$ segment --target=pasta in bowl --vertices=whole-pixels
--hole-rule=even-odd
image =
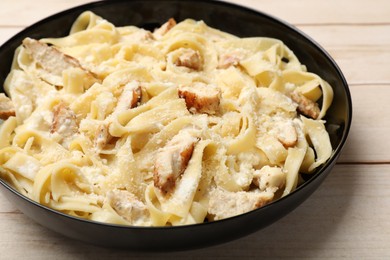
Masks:
[[[184,19],[178,23],[172,18],[155,30],[147,30],[131,25],[118,26],[91,11],[84,11],[75,20],[68,35],[63,37],[24,38],[20,47],[16,50],[11,71],[4,82],[4,89],[8,96],[1,96],[2,116],[5,120],[0,129],[0,164],[1,176],[23,195],[41,205],[77,218],[114,225],[136,227],[187,226],[207,222],[216,223],[263,207],[292,193],[303,181],[302,175],[310,175],[327,162],[334,152],[324,119],[332,103],[333,90],[329,83],[316,74],[311,72],[281,40],[267,37],[241,38],[211,27],[201,20]]]

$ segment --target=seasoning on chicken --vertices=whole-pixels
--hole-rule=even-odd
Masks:
[[[185,99],[186,105],[189,111],[193,113],[201,113],[214,114],[218,111],[220,102],[220,90],[213,85],[198,82],[188,86],[179,87],[178,91],[179,97]]]
[[[109,143],[112,138],[108,130],[108,126],[105,124],[103,124],[98,127],[94,142],[95,148],[99,151],[103,150],[105,146]]]
[[[15,108],[11,100],[5,94],[1,93],[0,94],[0,119],[5,120],[12,116],[15,116]]]
[[[111,206],[116,212],[120,216],[132,224],[137,225],[142,225],[148,221],[149,216],[149,212],[145,204],[136,197],[135,195],[128,191],[124,190],[112,190],[107,193],[107,197],[108,201]]]
[[[115,109],[115,113],[120,112],[139,106],[142,98],[142,89],[138,82],[136,81],[132,81],[124,86],[122,93],[119,98],[117,105]]]
[[[157,152],[154,168],[154,186],[160,189],[163,194],[166,194],[170,192],[174,189],[177,179],[184,173],[191,158],[195,146],[199,139],[192,135],[187,131],[181,131],[175,136],[162,148]]]
[[[198,71],[202,70],[202,63],[201,56],[199,52],[199,51],[188,48],[187,48],[183,50],[183,52],[178,58],[175,62],[176,67],[177,66],[186,67],[193,70]]]
[[[286,175],[280,167],[273,167],[266,165],[267,166],[263,166],[260,170],[256,170],[253,175],[253,183],[262,191],[269,191],[274,193],[283,187],[285,184]]]
[[[300,93],[296,91],[291,92],[291,99],[298,104],[298,111],[304,115],[310,117],[314,119],[317,119],[320,113],[320,109],[317,103],[309,99]]]
[[[219,58],[218,67],[216,68],[221,69],[226,69],[230,67],[231,66],[237,66],[239,63],[244,57],[243,53],[238,51],[233,51],[233,52],[222,54]]]
[[[155,38],[159,39],[160,38],[163,36],[177,24],[175,20],[172,18],[169,19],[169,20],[160,27],[154,30],[153,34]]]
[[[293,121],[282,121],[284,122],[279,122],[277,125],[277,129],[276,138],[282,143],[285,148],[293,147],[297,144],[298,140],[297,132],[292,122]]]
[[[72,68],[79,68],[86,72],[86,77],[85,82],[88,82],[90,86],[97,81],[93,74],[82,67],[77,59],[63,53],[59,50],[53,47],[41,42],[34,39],[28,38],[23,39],[23,45],[26,50],[31,56],[34,61],[39,67],[41,72],[39,75],[43,80],[53,85],[58,86],[63,86],[62,78],[62,74],[64,70]]]
[[[218,220],[227,218],[242,214],[264,206],[272,200],[274,195],[272,192],[248,192],[244,191],[234,192],[227,191],[220,188],[217,188],[211,191],[208,209],[209,214],[211,214],[214,220]]]
[[[69,137],[77,133],[78,131],[78,127],[75,113],[67,106],[62,102],[60,103],[54,107],[53,112],[53,119],[50,131],[51,133],[55,133],[55,132],[59,134],[64,138]]]

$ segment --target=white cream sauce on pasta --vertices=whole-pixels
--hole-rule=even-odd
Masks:
[[[333,93],[328,83],[315,74],[308,72],[291,50],[279,40],[259,37],[240,38],[210,27],[201,21],[185,20],[164,31],[150,32],[134,26],[117,27],[108,21],[90,12],[84,12],[74,23],[68,37],[39,39],[38,48],[51,46],[68,57],[77,60],[78,64],[59,68],[55,60],[41,61],[24,45],[16,51],[13,66],[4,86],[15,107],[16,116],[8,118],[2,125],[0,131],[0,166],[1,177],[8,180],[22,194],[44,205],[71,215],[96,221],[126,225],[157,226],[195,224],[230,217],[260,207],[292,192],[300,182],[300,174],[310,174],[330,157],[332,149],[323,118],[332,101]],[[298,94],[304,110],[322,99],[317,118],[312,118],[297,111],[299,101],[293,99],[293,92]],[[185,158],[180,147],[183,142],[173,139],[180,134],[194,137],[189,143],[190,158]],[[188,96],[196,95],[195,102],[206,101],[192,104]],[[166,165],[165,161],[173,162],[171,168]],[[176,176],[168,175],[176,169]],[[178,90],[187,87],[183,94]]]

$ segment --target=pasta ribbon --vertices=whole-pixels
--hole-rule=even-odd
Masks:
[[[183,218],[187,216],[191,208],[191,204],[197,190],[201,176],[202,172],[201,168],[203,153],[206,146],[211,143],[208,141],[203,141],[198,144],[195,148],[194,153],[189,163],[188,167],[184,173],[180,181],[178,182],[177,187],[172,195],[167,199],[161,196],[157,193],[158,198],[162,208],[164,212],[168,212],[176,216]]]
[[[332,155],[332,147],[324,119],[333,99],[333,88],[321,77],[309,71],[281,40],[264,37],[241,38],[208,26],[205,22],[187,19],[178,23],[171,19],[153,32],[133,25],[117,26],[90,11],[85,11],[75,20],[68,35],[60,38],[25,39],[15,51],[12,68],[4,83],[5,92],[0,101],[0,116],[4,119],[0,127],[0,177],[8,182],[23,195],[48,207],[79,218],[120,225],[141,226],[165,226],[188,225],[227,218],[256,209],[293,192],[300,185],[301,175],[315,173]]]

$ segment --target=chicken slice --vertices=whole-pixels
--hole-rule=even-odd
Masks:
[[[201,56],[199,52],[199,51],[188,48],[185,48],[182,53],[175,62],[176,67],[177,66],[186,67],[193,70],[198,71],[200,71],[202,68],[202,63]]]
[[[253,183],[257,186],[258,186],[261,191],[269,191],[274,193],[278,190],[282,188],[285,184],[286,179],[286,175],[281,168],[277,167],[273,167],[266,165],[267,166],[263,166],[260,170],[256,170],[253,175]]]
[[[181,131],[175,136],[162,148],[157,152],[154,168],[154,186],[160,189],[163,194],[167,194],[174,189],[177,179],[182,175],[186,168],[192,156],[193,151],[195,146],[198,141],[198,138],[194,137],[187,131]]]
[[[152,32],[151,32],[147,30],[141,29],[136,32],[132,34],[131,35],[131,39],[136,42],[143,41],[150,41],[155,39],[155,38]]]
[[[291,99],[298,104],[298,111],[304,115],[310,117],[314,119],[317,119],[320,113],[320,109],[317,103],[307,98],[303,95],[297,91],[293,91],[291,94]]]
[[[103,124],[99,126],[97,130],[94,142],[95,148],[99,151],[103,150],[105,146],[109,143],[112,138],[108,130],[108,126],[105,124]]]
[[[5,120],[12,116],[15,116],[15,108],[13,103],[10,98],[7,97],[4,93],[0,93],[0,119]]]
[[[190,86],[183,86],[178,89],[178,93],[179,97],[185,99],[186,105],[189,111],[193,113],[200,113],[215,114],[218,110],[220,102],[220,92],[218,88],[213,85],[208,85],[204,83],[197,82]]]
[[[149,221],[150,214],[148,210],[146,205],[141,201],[132,193],[128,191],[124,190],[113,190],[108,192],[106,196],[108,201],[111,206],[117,213],[119,215],[126,220],[132,224],[137,225],[143,225]]]
[[[237,66],[239,63],[244,57],[244,53],[237,50],[229,53],[222,54],[219,58],[218,67],[216,68],[221,69],[226,69],[230,67],[231,66]]]
[[[271,201],[274,196],[272,192],[247,192],[243,191],[235,192],[231,192],[218,188],[210,191],[210,198],[209,202],[208,211],[213,217],[214,220],[218,220],[227,218],[242,214],[256,209],[261,207],[265,205]]]
[[[57,49],[39,41],[34,39],[28,38],[23,39],[23,45],[26,50],[32,57],[35,62],[41,69],[44,73],[40,73],[40,77],[45,81],[53,85],[58,86],[63,86],[62,77],[63,71],[72,68],[77,68],[81,69],[86,72],[86,77],[85,82],[87,82],[89,86],[88,87],[97,81],[93,74],[82,67],[77,59],[63,53]]]
[[[293,147],[297,144],[298,140],[297,132],[295,127],[292,121],[290,120],[286,120],[288,121],[284,121],[278,122],[277,126],[276,130],[277,128],[276,138],[282,143],[285,148]]]
[[[65,138],[70,137],[78,132],[78,127],[75,113],[67,106],[63,103],[60,103],[54,107],[53,112],[53,119],[50,131],[52,133],[57,133],[61,135],[61,136]]]
[[[153,34],[155,38],[159,39],[163,36],[177,24],[175,20],[172,18],[170,18],[167,22],[162,25],[161,27],[154,30]]]
[[[142,98],[142,89],[137,81],[132,81],[124,86],[121,96],[119,98],[117,105],[115,109],[115,113],[121,112],[139,106]]]

